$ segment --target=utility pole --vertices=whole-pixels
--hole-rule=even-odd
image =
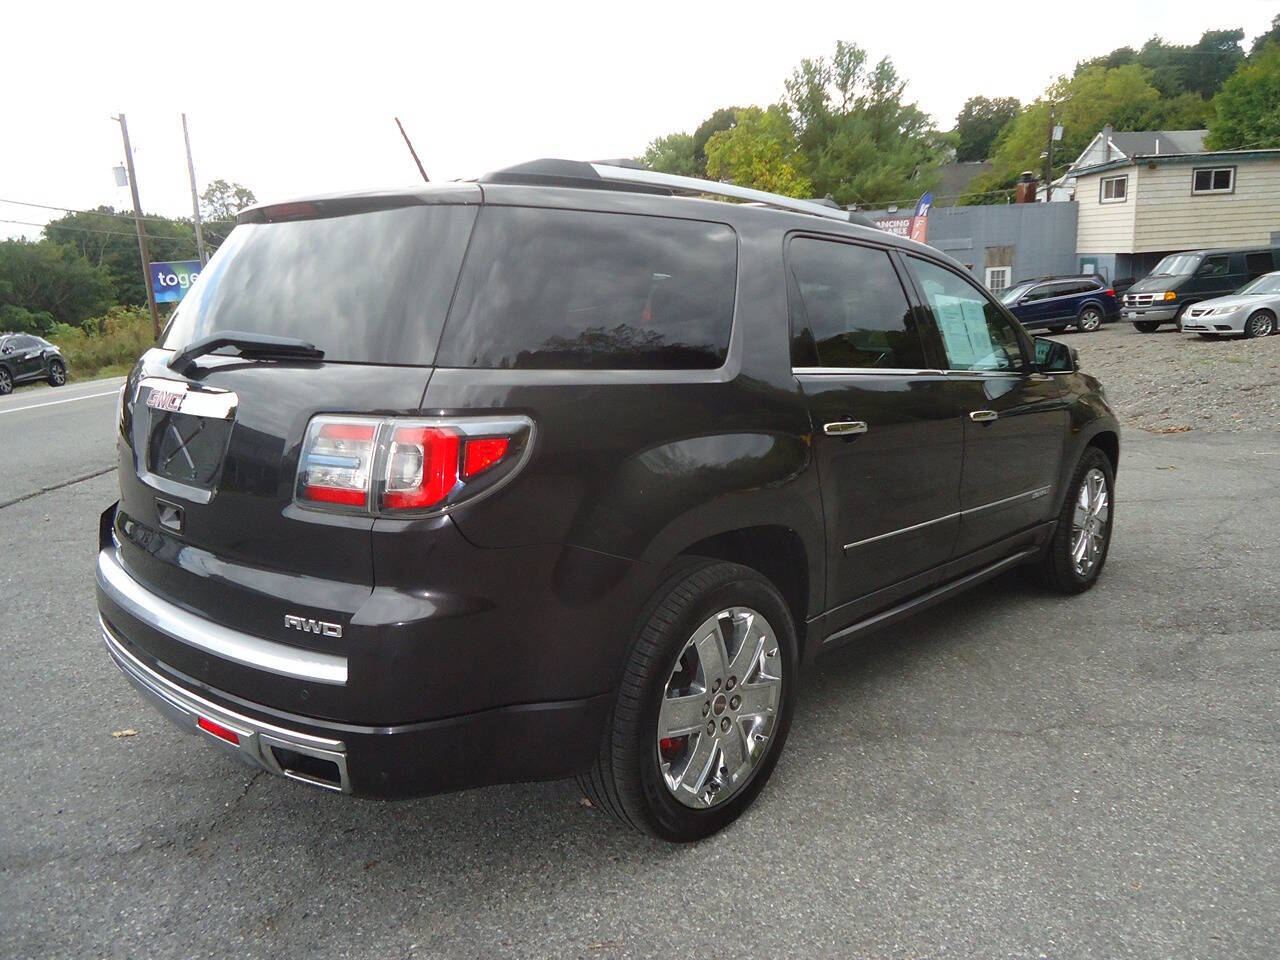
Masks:
[[[426,172],[413,146],[407,133],[398,117],[394,117],[395,121],[418,168],[424,182],[430,182]]]
[[[1054,105],[1050,103],[1045,172],[1046,203],[1052,202],[1051,194],[1052,190],[1052,160],[1055,120],[1055,110]]]
[[[202,231],[202,225],[197,186],[189,138],[187,120],[185,113],[181,114],[193,209],[194,223],[198,257],[202,266],[207,263],[207,258]]]
[[[129,184],[131,191],[145,287],[149,309],[153,322],[154,337],[158,342],[160,334],[160,323],[151,283],[149,246],[142,217],[132,152],[124,113],[113,117],[120,125],[122,134]]]

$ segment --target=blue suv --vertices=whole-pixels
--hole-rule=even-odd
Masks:
[[[1022,281],[999,294],[1003,303],[1028,329],[1047,328],[1052,333],[1058,333],[1073,325],[1083,332],[1094,332],[1104,323],[1118,319],[1119,311],[1115,292],[1099,274]]]

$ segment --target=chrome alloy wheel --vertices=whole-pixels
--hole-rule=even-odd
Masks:
[[[782,660],[774,631],[763,615],[747,607],[730,607],[705,620],[690,637],[677,658],[665,688],[659,712],[656,743],[660,768],[669,792],[683,805],[701,810],[721,803],[739,791],[749,780],[768,752],[782,701]]]
[[[1076,573],[1082,577],[1087,577],[1097,565],[1105,548],[1110,512],[1109,492],[1105,475],[1100,469],[1093,468],[1083,477],[1072,518],[1071,557]]]
[[[1269,336],[1273,331],[1275,322],[1270,315],[1262,311],[1257,311],[1246,320],[1246,334],[1252,338],[1259,338]]]
[[[1080,314],[1078,322],[1079,329],[1083,332],[1092,332],[1096,330],[1101,326],[1103,317],[1101,311],[1093,307],[1088,307]]]
[[[57,386],[65,385],[66,379],[66,372],[65,367],[60,361],[55,361],[50,364],[49,373],[49,380],[52,385]]]

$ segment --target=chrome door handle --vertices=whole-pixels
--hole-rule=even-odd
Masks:
[[[862,434],[868,432],[868,424],[864,421],[844,421],[824,424],[824,433],[833,436],[848,436]]]
[[[990,410],[976,410],[969,413],[971,420],[975,422],[990,422],[998,419],[998,412]]]

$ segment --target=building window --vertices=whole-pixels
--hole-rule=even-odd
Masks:
[[[1235,179],[1235,167],[1224,167],[1222,168],[1198,168],[1193,171],[1193,194],[1222,193],[1234,193]]]
[[[1011,267],[1002,266],[1000,267],[986,267],[985,272],[985,284],[988,289],[994,292],[1006,289],[1011,285]]]
[[[1127,197],[1127,174],[1122,176],[1106,177],[1102,178],[1100,188],[1100,203],[1124,202]]]

